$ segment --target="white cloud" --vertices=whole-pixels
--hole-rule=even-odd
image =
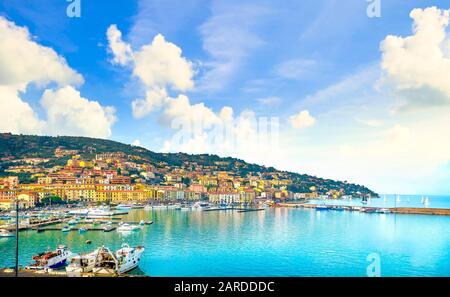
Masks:
[[[103,107],[97,102],[81,98],[79,92],[72,87],[83,83],[83,77],[74,70],[69,67],[65,59],[57,54],[53,49],[43,46],[35,42],[26,28],[17,26],[0,16],[0,118],[0,131],[16,133],[37,134],[56,134],[85,135],[99,137],[108,137],[111,133],[110,127],[114,121],[114,110],[109,107]],[[47,120],[39,119],[38,115],[32,107],[19,96],[25,92],[30,84],[34,84],[40,89],[52,83],[56,83],[60,89],[56,91],[50,90],[45,90],[41,103],[47,115]]]
[[[137,139],[133,141],[131,145],[134,146],[140,146],[138,147],[142,146],[140,140]]]
[[[155,88],[147,91],[145,99],[137,99],[133,100],[132,105],[133,116],[136,118],[141,118],[149,114],[155,109],[160,107],[164,104],[167,99],[168,95],[166,89],[162,88]]]
[[[113,59],[112,60],[113,64],[125,65],[129,63],[132,59],[132,50],[130,45],[123,42],[122,37],[122,33],[118,29],[116,25],[111,25],[107,31],[107,37],[109,44],[109,48],[113,55]]]
[[[289,117],[289,121],[292,127],[296,129],[300,129],[305,128],[312,126],[316,123],[316,119],[312,116],[310,114],[308,110],[304,110],[302,111]]]
[[[152,44],[144,45],[139,51],[134,53],[134,68],[133,73],[143,81],[146,86],[150,87],[157,86],[162,87],[169,86],[177,90],[185,91],[193,88],[194,84],[192,78],[194,73],[191,62],[182,57],[182,50],[174,44],[166,41],[160,33],[154,37]]]
[[[13,23],[0,16],[0,85],[4,85],[13,86],[21,90],[25,90],[28,84],[33,82],[39,86],[45,85],[51,82],[55,82],[61,85],[71,84],[76,85],[82,84],[83,80],[82,76],[68,66],[66,60],[57,54],[53,49],[39,45],[35,42],[26,28],[17,26]]]
[[[194,88],[194,80],[193,82],[194,71],[192,63],[182,56],[182,50],[174,44],[165,40],[164,36],[157,34],[154,38],[151,44],[144,45],[137,51],[133,51],[130,45],[124,42],[121,38],[121,32],[117,29],[116,25],[111,25],[107,32],[109,47],[113,55],[113,62],[124,66],[130,64],[134,76],[139,78],[146,89],[146,97],[143,99],[135,99],[132,103],[133,115],[137,118],[141,118],[151,113],[154,109],[162,106],[167,100],[168,95],[167,88],[177,91],[186,91]]]
[[[70,135],[81,135],[93,137],[105,138],[111,136],[111,125],[116,121],[114,108],[109,106],[103,107],[98,102],[89,100],[80,96],[80,93],[71,86],[67,86],[57,90],[46,90],[42,96],[41,105],[45,108],[47,115],[47,133],[53,135],[59,135],[63,134]]]
[[[4,132],[19,133],[24,133],[41,134],[44,126],[44,122],[40,121],[37,115],[28,103],[24,102],[19,96],[18,92],[14,87],[0,86],[0,131]]]
[[[404,100],[408,108],[412,108],[415,106],[424,106],[450,104],[450,53],[448,49],[450,42],[450,37],[446,31],[449,24],[449,18],[450,10],[442,10],[435,7],[430,7],[425,9],[413,9],[409,16],[414,20],[413,28],[413,35],[405,37],[391,36],[387,36],[381,45],[382,57],[381,67],[385,72],[385,76],[381,81],[392,86],[400,98]]]

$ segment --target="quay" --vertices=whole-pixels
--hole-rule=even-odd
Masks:
[[[412,214],[435,215],[450,215],[450,209],[440,208],[416,208],[408,207],[386,208],[381,207],[361,206],[357,206],[335,205],[320,205],[326,207],[330,210],[339,207],[343,209],[343,210],[364,212],[368,210],[373,210],[376,212],[380,210],[387,209],[392,214]],[[275,206],[279,207],[298,208],[313,209],[317,208],[318,204],[293,203],[280,203]]]
[[[62,270],[48,270],[50,271],[38,270],[36,271],[24,269],[19,269],[18,277],[23,277],[69,277],[73,276],[78,277],[106,277],[104,276],[95,275],[93,272],[87,273],[78,273],[73,275],[69,275],[66,271]],[[4,269],[0,269],[0,278],[5,277],[13,277],[15,276],[13,268],[6,268]],[[118,275],[108,275],[108,277],[114,276],[115,277],[147,277],[149,276],[124,274]]]
[[[411,208],[401,207],[399,208],[393,208],[389,209],[394,213],[403,214],[415,214],[434,215],[450,215],[450,209],[436,208]]]

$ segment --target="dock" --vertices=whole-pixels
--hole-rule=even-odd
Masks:
[[[117,226],[115,226],[110,229],[105,231],[103,228],[99,227],[93,227],[95,226],[89,227],[83,227],[85,226],[81,227],[87,230],[85,231],[96,231],[109,232],[113,231],[117,229]],[[53,231],[61,231],[61,228],[51,227],[42,228],[36,227],[32,229],[38,231],[36,232]],[[80,231],[78,230],[81,228],[73,226],[71,230],[66,232]],[[132,225],[140,224],[140,222],[121,222]],[[145,225],[149,225],[153,224],[153,221],[149,221],[145,222]],[[118,222],[110,222],[111,225],[117,225],[120,223]],[[81,226],[84,223],[80,223]]]
[[[260,208],[256,209],[241,209],[236,211],[240,213],[245,212],[251,212],[258,211],[262,211],[267,210],[263,208]]]
[[[340,210],[366,212],[369,210],[374,210],[375,214],[378,211],[386,209],[392,214],[410,214],[433,215],[450,215],[450,209],[440,208],[421,208],[403,207],[391,208],[381,207],[363,206],[329,205],[322,205],[329,208],[329,210],[334,210],[334,208],[340,207],[339,211]],[[315,209],[319,204],[307,204],[285,203],[282,204],[277,204],[278,207],[303,208],[308,209]]]
[[[434,208],[411,208],[402,207],[398,208],[391,208],[392,213],[405,214],[414,214],[433,215],[450,215],[450,209]]]

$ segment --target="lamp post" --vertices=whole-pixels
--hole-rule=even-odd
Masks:
[[[17,197],[16,197],[15,201],[16,215],[16,231],[15,235],[16,239],[15,261],[15,277],[18,277],[19,267],[19,259],[18,261],[19,253],[19,201]]]

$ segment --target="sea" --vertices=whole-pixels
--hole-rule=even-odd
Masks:
[[[58,231],[37,232],[32,230],[20,232],[19,263],[24,266],[31,263],[32,255],[53,249],[62,244],[77,253],[91,252],[102,244],[116,250],[124,243],[134,246],[141,245],[146,248],[138,269],[132,274],[154,276],[312,276],[380,276],[384,277],[450,276],[450,216],[397,214],[363,213],[352,211],[317,211],[313,209],[272,208],[264,211],[238,212],[233,210],[211,211],[184,211],[171,209],[133,210],[123,217],[124,221],[153,221],[153,225],[147,225],[141,230],[129,233],[92,231],[81,234],[77,231],[65,233]],[[387,207],[424,207],[421,196],[402,196],[389,195],[370,200],[369,205]],[[15,259],[15,238],[0,238],[0,267],[13,267]],[[450,208],[450,197],[438,196],[429,196],[429,207]],[[313,201],[326,204],[361,205],[361,200]]]

